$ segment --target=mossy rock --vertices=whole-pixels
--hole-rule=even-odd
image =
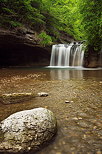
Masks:
[[[28,100],[35,97],[35,94],[31,93],[10,93],[8,94],[4,94],[0,95],[0,102],[4,104],[9,104],[20,103],[20,102]]]

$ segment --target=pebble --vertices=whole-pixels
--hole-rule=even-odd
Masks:
[[[78,116],[87,117],[88,115],[86,113],[82,112],[81,111],[78,115]]]
[[[74,116],[73,120],[82,120],[82,117],[77,117],[79,118],[75,117]]]
[[[82,120],[82,117],[77,118],[80,120]]]
[[[74,117],[73,120],[78,120],[78,118],[76,117]]]
[[[83,138],[84,136],[84,139],[86,139],[86,135],[84,134]]]
[[[89,124],[87,122],[83,121],[79,121],[78,124],[80,127],[88,128],[89,126]]]
[[[38,93],[38,96],[41,97],[47,97],[48,95],[49,94],[45,92],[42,92]]]
[[[45,106],[46,110],[48,107],[49,106]]]
[[[70,103],[70,101],[65,101],[65,103]]]
[[[97,154],[102,154],[100,150],[95,153]]]
[[[73,103],[73,101],[67,101],[66,99],[65,103]]]

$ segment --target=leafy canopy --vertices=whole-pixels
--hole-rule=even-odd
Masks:
[[[43,42],[46,46],[47,42],[54,42],[58,40],[60,36],[60,31],[63,31],[71,35],[77,40],[86,40],[86,43],[89,50],[90,47],[94,51],[100,51],[102,42],[102,1],[100,0],[0,0],[0,26],[3,27],[14,28],[20,26],[26,26],[40,33],[39,37],[43,37]]]

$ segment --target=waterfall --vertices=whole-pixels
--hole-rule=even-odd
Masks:
[[[50,66],[60,66],[58,67],[67,66],[82,66],[83,64],[84,52],[82,46],[83,46],[80,42],[80,44],[76,42],[77,43],[63,44],[53,45],[52,48],[51,58],[50,62]]]

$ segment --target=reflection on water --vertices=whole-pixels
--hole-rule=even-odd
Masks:
[[[64,70],[59,69],[57,70],[52,70],[50,71],[50,75],[52,80],[59,80],[70,79],[75,78],[82,79],[83,77],[83,71],[77,70],[66,70],[68,69]]]
[[[23,78],[29,78],[41,80],[63,80],[78,79],[80,80],[83,79],[93,78],[97,79],[95,80],[102,79],[102,68],[96,69],[89,69],[83,68],[85,69],[79,68],[74,69],[76,68],[50,68],[46,67],[48,68],[16,68],[4,69],[0,69],[0,79],[9,78],[7,79],[16,78],[14,77],[22,79],[21,78],[25,79]]]
[[[83,79],[92,78],[97,78],[95,79],[100,78],[102,78],[102,68],[87,68],[79,67],[73,68],[67,67],[69,68],[65,68],[61,67],[63,68],[59,68],[55,67],[57,68],[53,68],[47,67],[51,69],[46,70],[49,72],[50,79],[53,80],[64,80],[68,79],[66,80],[70,79],[68,80],[73,79],[81,79],[85,78]]]

